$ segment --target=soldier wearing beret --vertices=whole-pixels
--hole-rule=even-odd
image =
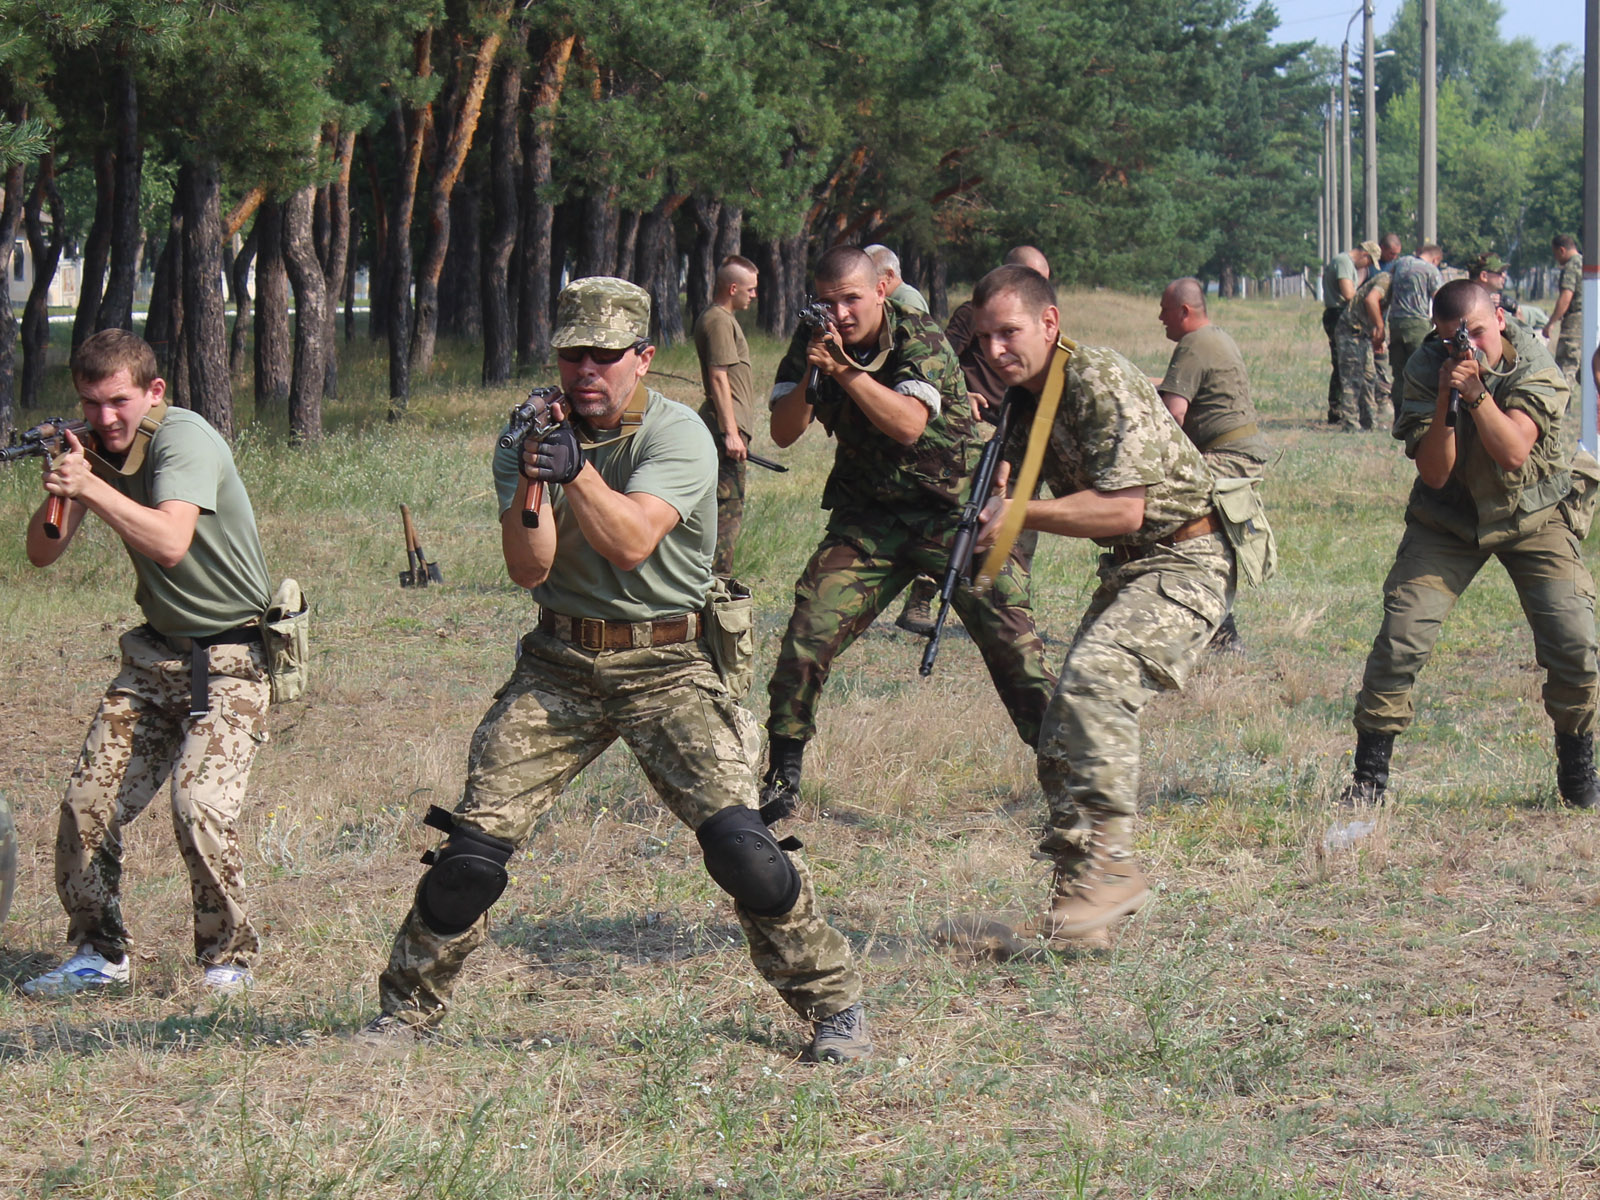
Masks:
[[[649,297],[621,278],[594,277],[574,281],[558,297],[558,327],[551,341],[560,361],[561,396],[551,404],[549,432],[499,449],[494,458],[503,557],[512,583],[529,589],[541,609],[534,629],[523,636],[517,665],[472,737],[464,795],[452,813],[431,809],[426,822],[449,835],[430,861],[379,981],[381,1012],[366,1031],[373,1038],[411,1037],[444,1016],[462,963],[487,934],[487,912],[507,883],[506,864],[571,780],[619,737],[629,746],[661,800],[695,833],[709,874],[733,897],[755,967],[814,1032],[805,1054],[816,1062],[864,1058],[871,1050],[860,1000],[861,982],[847,941],[821,917],[806,864],[775,841],[755,808],[754,721],[743,712],[708,649],[706,624],[716,530],[716,451],[706,425],[693,411],[649,389],[643,382],[656,348],[648,342]],[[535,526],[524,516],[533,488],[541,488]]]

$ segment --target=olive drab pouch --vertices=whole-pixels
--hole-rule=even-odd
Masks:
[[[707,643],[713,662],[734,700],[742,703],[753,685],[754,667],[754,601],[748,588],[731,577],[715,575],[704,613]]]
[[[1592,526],[1597,501],[1600,497],[1600,463],[1580,446],[1573,456],[1570,470],[1571,486],[1565,498],[1558,504],[1559,511],[1580,542],[1586,539]]]
[[[262,619],[262,639],[271,687],[271,703],[275,705],[295,700],[303,694],[307,686],[309,667],[309,605],[298,582],[290,577],[280,583]]]
[[[1215,484],[1214,503],[1226,538],[1235,551],[1238,579],[1252,586],[1260,586],[1275,575],[1278,563],[1276,542],[1259,495],[1258,480],[1240,477],[1218,479]]]

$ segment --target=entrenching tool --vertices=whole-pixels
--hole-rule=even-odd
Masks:
[[[408,559],[408,569],[398,574],[401,587],[424,587],[432,583],[442,583],[442,576],[437,564],[426,560],[406,504],[400,506]]]
[[[0,795],[0,925],[4,924],[10,910],[15,888],[18,850],[15,827],[11,816],[9,804],[4,795]]]

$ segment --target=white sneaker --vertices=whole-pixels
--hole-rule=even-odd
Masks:
[[[84,944],[69,958],[56,968],[24,983],[21,988],[27,995],[45,998],[69,996],[83,990],[128,983],[131,977],[131,962],[125,955],[121,963],[111,963],[88,944]]]
[[[225,995],[237,994],[253,987],[253,975],[248,968],[231,964],[207,966],[204,975],[204,985],[215,992]]]

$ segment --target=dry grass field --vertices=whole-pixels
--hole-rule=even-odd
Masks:
[[[1491,565],[1461,605],[1420,688],[1417,725],[1397,743],[1394,803],[1353,849],[1324,847],[1354,738],[1348,718],[1413,471],[1387,435],[1337,436],[1322,424],[1327,352],[1316,310],[1294,303],[1235,302],[1213,311],[1243,346],[1276,453],[1267,496],[1284,555],[1281,576],[1237,606],[1249,654],[1209,661],[1188,688],[1146,710],[1139,854],[1160,890],[1103,959],[958,960],[928,936],[951,913],[1037,908],[1047,876],[1028,856],[1042,803],[1032,770],[964,634],[949,634],[933,678],[916,675],[922,642],[881,623],[837,664],[807,768],[803,837],[825,907],[864,958],[876,1059],[851,1070],[801,1065],[802,1029],[752,971],[724,895],[704,876],[694,838],[662,812],[627,754],[613,748],[572,788],[525,849],[439,1040],[405,1050],[371,1049],[351,1036],[375,1010],[375,977],[435,836],[419,824],[428,803],[453,804],[471,733],[533,612],[501,570],[487,463],[494,433],[520,390],[479,391],[475,347],[446,347],[402,430],[383,424],[382,361],[355,347],[323,446],[304,454],[285,448],[280,414],[247,427],[237,447],[274,573],[300,577],[314,603],[316,682],[307,700],[273,713],[243,828],[253,913],[266,939],[253,993],[222,1001],[204,992],[190,958],[187,886],[159,800],[127,835],[126,909],[137,938],[133,986],[110,996],[36,1003],[16,986],[63,953],[50,852],[60,791],[113,662],[116,632],[134,621],[131,570],[102,526],[47,573],[26,566],[20,532],[38,494],[32,465],[0,474],[0,786],[15,810],[23,846],[18,898],[0,941],[0,1194],[33,1197],[834,1197],[1576,1198],[1600,1195],[1600,868],[1596,816],[1561,808],[1531,643],[1511,586]],[[832,449],[817,429],[781,456],[789,475],[756,473],[738,572],[759,598],[758,716],[794,578],[822,527],[816,501]],[[1157,375],[1168,357],[1152,298],[1093,292],[1064,297],[1069,333],[1119,348]],[[1046,538],[1035,577],[1039,625],[1059,657],[1092,584],[1093,547]],[[403,591],[399,502],[409,503],[444,585]],[[660,355],[656,386],[692,400],[693,350]],[[769,378],[779,348],[762,343],[756,373]]]

